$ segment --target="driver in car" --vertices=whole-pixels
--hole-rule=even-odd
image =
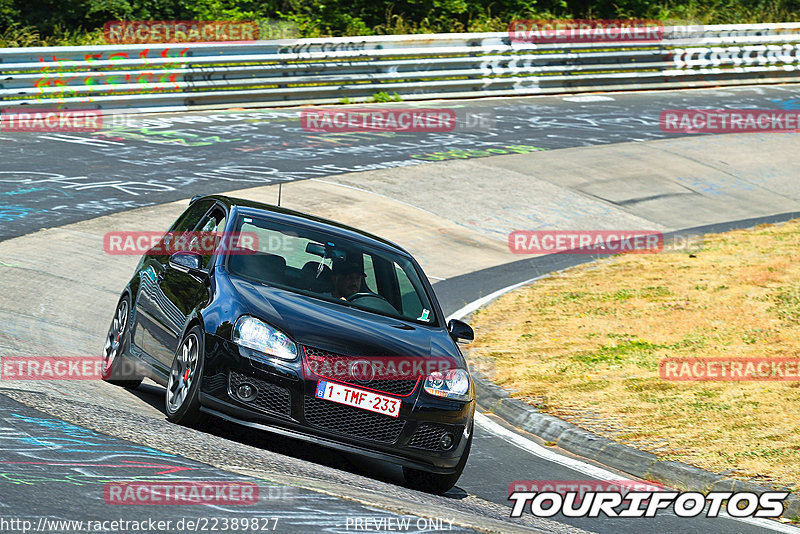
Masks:
[[[334,262],[333,263],[331,278],[333,283],[332,297],[340,299],[346,299],[350,296],[361,291],[362,283],[366,275],[361,267],[357,263],[345,261]]]

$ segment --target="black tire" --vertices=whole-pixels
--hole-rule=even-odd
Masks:
[[[467,462],[471,447],[473,434],[471,432],[462,456],[458,464],[454,473],[446,474],[438,474],[407,467],[403,467],[403,473],[408,487],[416,490],[439,495],[445,493],[453,487],[460,477]]]
[[[181,341],[173,359],[165,397],[165,409],[168,420],[174,423],[189,426],[199,426],[207,420],[208,416],[200,411],[199,393],[203,370],[204,354],[203,334],[199,327],[195,326],[187,332]]]
[[[125,369],[125,359],[124,352],[129,343],[130,304],[130,298],[125,294],[119,302],[107,334],[102,357],[102,379],[111,384],[131,389],[137,388],[144,379],[140,376],[132,375],[132,369]]]

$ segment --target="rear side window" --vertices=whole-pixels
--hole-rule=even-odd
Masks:
[[[217,207],[212,210],[209,214],[200,221],[200,225],[196,230],[196,234],[192,239],[190,250],[201,250],[201,246],[197,242],[198,239],[209,234],[216,234],[216,238],[215,242],[218,246],[223,234],[227,220],[223,208]],[[207,250],[202,250],[202,267],[207,268],[214,254],[209,254]]]
[[[183,212],[161,240],[160,250],[173,250],[173,245],[172,241],[175,239],[176,234],[193,231],[197,226],[202,218],[214,204],[214,200],[209,199],[205,200],[199,200],[192,204]]]
[[[201,219],[215,202],[212,200],[199,200],[193,204],[180,216],[171,229],[172,232],[186,232],[193,231],[197,226]]]

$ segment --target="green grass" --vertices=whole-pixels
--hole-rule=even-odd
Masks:
[[[635,358],[640,359],[665,346],[637,339],[627,339],[616,345],[602,345],[598,350],[580,353],[570,356],[570,359],[585,366],[591,367],[601,364],[622,364]]]
[[[775,313],[783,322],[791,324],[796,324],[800,319],[800,285],[793,285],[781,289],[777,291],[773,298],[774,306],[769,310]]]

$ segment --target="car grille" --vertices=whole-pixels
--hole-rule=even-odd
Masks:
[[[277,385],[257,379],[235,371],[230,371],[229,384],[229,394],[237,400],[259,411],[287,416],[291,416],[290,399],[290,394],[287,389]],[[238,398],[235,394],[237,388],[244,383],[249,384],[257,389],[258,395],[253,401],[245,401]]]
[[[408,396],[414,391],[421,377],[417,377],[407,380],[400,379],[382,380],[375,380],[363,382],[354,380],[344,380],[345,377],[327,376],[320,374],[319,376],[340,382],[349,384],[355,387],[365,388],[397,396]],[[326,367],[333,369],[334,365],[337,360],[343,360],[347,363],[352,363],[356,359],[351,356],[345,356],[315,348],[309,347],[304,347],[306,357],[312,356],[326,359]]]
[[[453,436],[454,442],[450,449],[455,448],[458,444],[460,437],[464,430],[463,425],[444,425],[433,423],[423,423],[417,428],[408,444],[411,447],[435,451],[444,450],[440,445],[440,439],[446,432],[450,432]]]
[[[405,425],[405,421],[388,416],[367,411],[357,408],[315,398],[306,395],[304,405],[304,413],[306,422],[310,425],[343,435],[361,438],[379,442],[392,444],[397,441]]]

